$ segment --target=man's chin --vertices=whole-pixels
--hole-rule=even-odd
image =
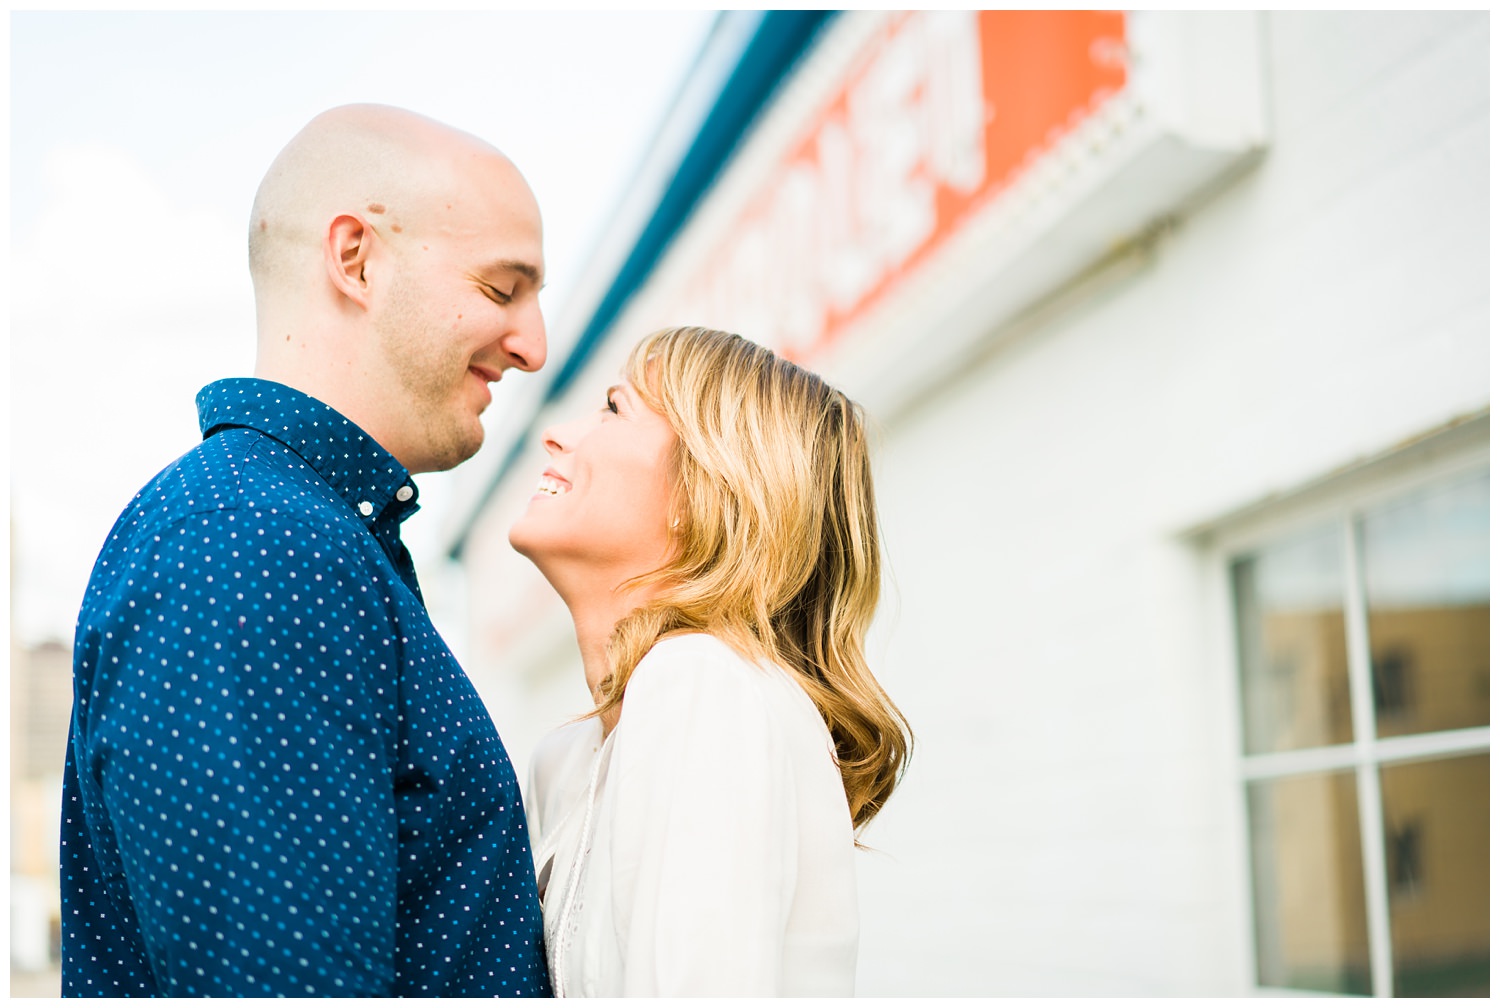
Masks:
[[[437,472],[451,470],[474,456],[482,446],[484,438],[482,427],[475,423],[476,431],[451,438],[441,444],[429,443],[427,456],[422,462],[419,468],[412,469],[413,472]]]
[[[436,466],[433,471],[447,471],[474,457],[482,446],[482,438],[457,448],[454,452],[439,459],[441,464]]]

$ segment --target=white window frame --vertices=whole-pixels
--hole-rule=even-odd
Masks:
[[[1365,588],[1356,541],[1358,516],[1388,501],[1489,470],[1489,418],[1487,410],[1385,454],[1228,517],[1198,532],[1208,566],[1216,674],[1222,699],[1228,765],[1234,768],[1230,801],[1239,883],[1234,893],[1241,924],[1244,986],[1248,992],[1268,995],[1327,996],[1323,993],[1259,985],[1246,787],[1252,782],[1308,772],[1354,771],[1357,791],[1373,996],[1393,997],[1394,975],[1379,770],[1399,762],[1489,753],[1490,726],[1377,739],[1369,665],[1368,630]],[[1304,530],[1333,522],[1339,525],[1343,539],[1346,638],[1353,722],[1353,742],[1290,752],[1245,755],[1231,565],[1238,558]]]

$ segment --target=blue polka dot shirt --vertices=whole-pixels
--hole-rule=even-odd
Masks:
[[[207,386],[197,399],[204,440],[149,482],[120,517],[99,555],[81,610],[74,652],[75,697],[62,810],[62,982],[64,995],[546,996],[539,906],[520,793],[508,755],[481,700],[432,625],[399,534],[400,523],[417,509],[417,496],[406,469],[357,426],[315,399],[273,382],[235,378]]]

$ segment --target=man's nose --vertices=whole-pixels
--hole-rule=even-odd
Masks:
[[[528,372],[538,371],[545,363],[547,355],[546,330],[539,300],[533,297],[513,309],[517,312],[511,331],[501,340],[501,345],[507,356],[509,366]]]

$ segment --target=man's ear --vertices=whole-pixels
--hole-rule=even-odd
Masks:
[[[358,216],[344,214],[330,222],[323,246],[325,265],[331,281],[337,291],[363,308],[369,308],[370,284],[366,277],[366,268],[373,251],[373,244],[377,239],[374,231]]]

